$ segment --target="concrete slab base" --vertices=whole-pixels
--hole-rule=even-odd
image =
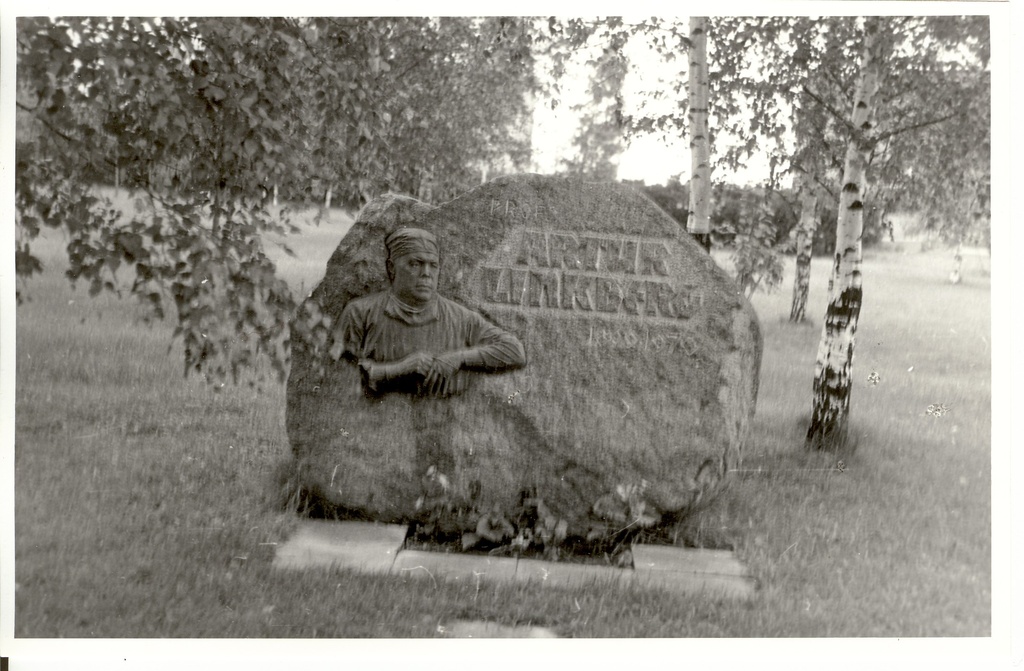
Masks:
[[[408,528],[403,525],[388,525],[360,522],[340,522],[309,519],[301,522],[295,534],[285,543],[277,548],[273,564],[274,568],[299,569],[327,567],[348,568],[370,573],[389,573],[408,533]]]
[[[638,586],[689,594],[701,592],[724,597],[749,598],[755,593],[756,583],[742,563],[729,551],[684,548],[638,544],[632,547],[635,581]]]
[[[477,585],[481,580],[510,580],[516,575],[517,562],[516,558],[500,557],[485,557],[473,555],[410,550],[401,550],[392,569],[393,574],[409,577],[429,576],[437,580],[447,580]]]
[[[482,580],[533,583],[537,585],[571,589],[594,584],[621,589],[648,589],[679,594],[704,594],[716,597],[745,599],[753,596],[757,585],[746,568],[730,551],[693,549],[664,546],[637,545],[633,547],[633,569],[613,567],[465,554],[443,553],[402,549],[407,533],[406,526],[353,522],[302,520],[295,535],[277,549],[273,566],[282,569],[299,569],[327,567],[348,568],[369,573],[388,574],[405,579],[426,579],[479,585]],[[484,629],[463,628],[467,631],[480,632]]]
[[[516,582],[528,582],[549,587],[564,588],[574,588],[597,584],[609,587],[626,587],[633,579],[633,571],[609,566],[555,562],[532,559],[519,559],[515,578]]]

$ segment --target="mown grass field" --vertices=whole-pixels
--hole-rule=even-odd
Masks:
[[[287,453],[283,387],[211,389],[198,379],[182,377],[180,351],[169,346],[171,325],[144,326],[135,303],[71,290],[61,273],[61,239],[52,234],[42,249],[47,272],[24,287],[32,300],[18,308],[15,471],[16,559],[15,630],[16,637],[273,637],[436,637],[439,623],[458,618],[547,626],[568,637],[987,637],[992,627],[990,286],[987,275],[967,269],[964,284],[947,284],[952,254],[867,251],[864,267],[865,303],[858,332],[852,414],[858,447],[837,469],[836,456],[807,453],[802,445],[829,261],[814,260],[809,309],[812,325],[788,324],[791,263],[783,290],[754,298],[766,338],[757,416],[744,462],[721,497],[691,525],[691,533],[729,537],[762,586],[753,602],[735,603],[643,592],[565,592],[529,585],[455,585],[335,572],[280,573],[270,570],[275,544],[286,540],[297,518],[277,507],[274,472]],[[339,213],[291,241],[300,258],[282,260],[280,269],[298,293],[313,287],[346,226]],[[929,414],[928,407],[942,404],[948,411]]]

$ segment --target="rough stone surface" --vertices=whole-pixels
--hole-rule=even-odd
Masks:
[[[642,500],[645,514],[679,513],[697,506],[718,488],[727,469],[738,460],[755,404],[762,343],[756,316],[733,282],[672,218],[632,187],[529,175],[500,178],[436,209],[408,198],[388,197],[366,207],[330,259],[324,279],[305,303],[307,318],[292,325],[293,359],[287,394],[287,429],[304,486],[336,505],[384,521],[410,520],[420,513],[423,501],[438,497],[477,511],[513,509],[525,491],[540,497],[552,511],[570,522],[570,533],[584,533],[593,509]],[[394,394],[372,398],[363,393],[357,366],[335,358],[334,326],[349,299],[386,289],[384,237],[399,226],[414,226],[434,232],[441,248],[440,294],[472,309],[522,340],[528,361],[523,369],[499,374],[473,374],[468,390],[446,399]]]

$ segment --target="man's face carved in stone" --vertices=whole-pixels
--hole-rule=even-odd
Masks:
[[[439,256],[431,251],[423,250],[403,255],[392,260],[393,277],[392,284],[392,290],[397,298],[408,305],[415,306],[423,305],[431,300],[435,295],[437,288],[439,265]]]

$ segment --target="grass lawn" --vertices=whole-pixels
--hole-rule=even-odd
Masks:
[[[851,416],[859,447],[838,469],[835,456],[805,452],[803,445],[829,260],[814,260],[808,311],[815,324],[794,326],[787,322],[792,264],[783,291],[754,298],[766,334],[760,400],[746,456],[723,495],[691,524],[694,534],[726,535],[763,586],[751,603],[734,603],[645,592],[561,591],[521,585],[454,585],[336,572],[278,573],[269,568],[275,546],[287,538],[297,518],[275,507],[274,471],[287,454],[283,387],[211,389],[198,379],[182,378],[180,349],[170,345],[170,325],[143,326],[135,303],[71,290],[61,275],[59,236],[40,248],[48,271],[25,287],[32,300],[18,309],[15,472],[16,558],[15,631],[16,637],[303,637],[435,637],[442,622],[459,618],[544,626],[571,637],[987,637],[992,629],[990,290],[988,275],[968,273],[962,285],[947,284],[952,254],[867,251],[864,267],[865,300],[857,341]],[[336,212],[329,221],[306,229],[293,243],[300,259],[283,259],[280,270],[298,292],[312,289],[345,228],[347,219]]]

